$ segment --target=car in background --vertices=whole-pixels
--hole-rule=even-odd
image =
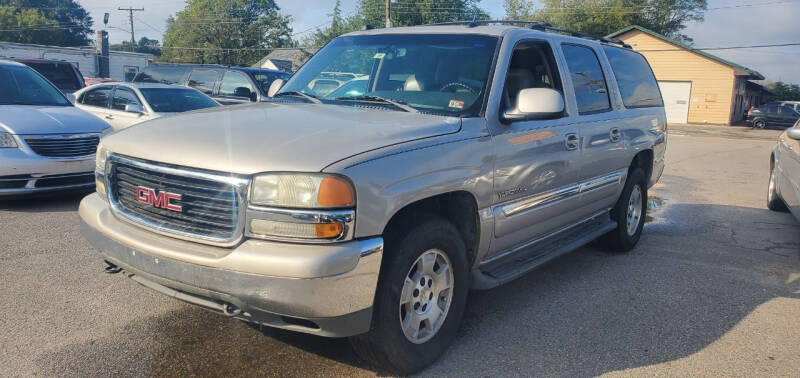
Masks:
[[[88,87],[76,93],[76,106],[108,122],[114,130],[120,130],[145,121],[183,112],[220,106],[216,101],[197,90],[187,87],[163,84],[139,83],[126,83],[118,82],[111,84],[101,84]]]
[[[85,86],[89,86],[102,83],[116,82],[120,80],[117,80],[112,78],[92,77],[85,77],[84,82],[85,80]]]
[[[274,80],[279,79],[287,80],[292,75],[285,72],[267,69],[244,67],[232,67],[216,65],[157,64],[146,67],[132,81],[138,83],[154,83],[184,85],[197,89],[223,105],[229,105],[262,101],[268,98],[267,94],[270,86]]]
[[[33,59],[15,59],[16,62],[22,63],[32,68],[42,75],[53,84],[61,91],[65,94],[71,94],[85,87],[86,86],[84,78],[81,72],[73,63],[59,60]]]
[[[62,92],[33,69],[20,63],[0,60],[0,198],[11,196],[63,190],[90,189],[94,187],[95,154],[100,138],[109,128],[108,124],[75,107]]]
[[[799,105],[791,102],[773,101],[751,108],[747,114],[747,122],[751,124],[753,128],[765,128],[769,126],[777,126],[788,127],[794,125],[800,117],[800,110],[798,110]]]
[[[770,165],[770,178],[768,188],[767,205],[770,210],[779,211],[791,211],[796,218],[800,221],[800,119],[793,126],[781,134],[771,156]]]

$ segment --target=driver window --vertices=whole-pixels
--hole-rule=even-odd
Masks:
[[[524,89],[533,88],[548,88],[557,90],[563,94],[563,91],[551,47],[545,42],[539,41],[520,43],[515,47],[509,67],[506,79],[503,95],[503,107],[511,113],[516,112],[518,94]]]

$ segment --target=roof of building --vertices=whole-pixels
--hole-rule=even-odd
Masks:
[[[319,48],[297,48],[285,49],[287,48],[276,49],[272,51],[266,56],[253,65],[253,67],[262,67],[269,59],[280,69],[287,72],[292,72],[296,66],[298,66],[319,50]],[[282,62],[291,62],[291,65],[286,69],[282,66]]]
[[[630,31],[637,30],[644,33],[665,41],[678,47],[687,50],[705,57],[731,67],[739,71],[736,75],[745,76],[749,76],[748,79],[763,80],[765,77],[758,72],[742,65],[732,62],[701,50],[696,49],[684,43],[638,25],[632,25],[614,32],[606,36],[609,38],[616,38],[620,35]]]

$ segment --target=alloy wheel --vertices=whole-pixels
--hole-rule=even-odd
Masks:
[[[408,340],[413,343],[420,344],[430,340],[439,330],[445,321],[453,296],[454,275],[450,260],[443,251],[436,249],[430,249],[421,254],[412,265],[405,278],[400,297],[399,310],[399,317],[401,329]]]
[[[626,229],[629,236],[633,236],[637,230],[642,216],[643,208],[643,201],[641,188],[638,184],[633,186],[630,195],[628,203]]]

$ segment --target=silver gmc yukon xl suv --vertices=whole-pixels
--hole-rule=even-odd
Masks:
[[[595,240],[611,251],[626,252],[640,239],[646,213],[647,191],[663,174],[667,123],[657,82],[644,57],[618,41],[589,37],[535,23],[522,27],[483,23],[458,24],[359,31],[335,38],[286,82],[272,85],[272,102],[204,110],[148,122],[110,135],[100,142],[96,167],[97,190],[80,204],[83,234],[103,256],[109,272],[120,271],[142,285],[181,300],[252,323],[330,337],[349,337],[357,353],[381,368],[400,373],[414,372],[434,362],[456,335],[470,289],[489,289],[518,277],[553,258]]]

